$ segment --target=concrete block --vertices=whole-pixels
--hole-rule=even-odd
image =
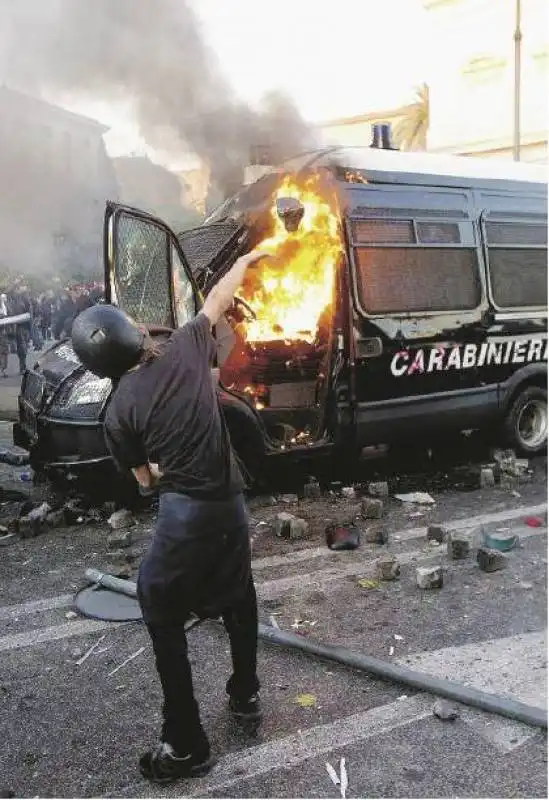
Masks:
[[[453,560],[461,560],[465,559],[469,556],[471,548],[471,539],[466,535],[455,533],[450,533],[447,540],[448,556]]]
[[[389,540],[389,534],[387,526],[383,523],[378,523],[364,528],[362,535],[363,541],[370,544],[383,545],[387,545]]]
[[[66,521],[65,517],[65,513],[63,509],[59,509],[57,510],[49,512],[46,517],[46,524],[53,528],[59,528],[64,526]]]
[[[447,527],[443,525],[439,524],[430,524],[427,529],[427,542],[436,542],[442,544],[448,537],[449,533]]]
[[[436,566],[432,567],[416,567],[416,581],[418,588],[427,590],[443,588],[443,571],[442,566]]]
[[[25,539],[34,538],[42,533],[43,523],[40,519],[32,519],[28,516],[23,516],[18,521],[17,527],[20,538]]]
[[[460,715],[458,708],[448,701],[444,699],[438,699],[433,706],[433,714],[440,719],[448,721],[455,721]]]
[[[132,567],[127,563],[111,563],[106,566],[103,571],[113,576],[126,579],[131,577],[132,573]]]
[[[119,530],[131,527],[134,523],[134,518],[131,512],[127,509],[121,509],[111,514],[108,520],[108,523],[113,530]]]
[[[493,549],[486,547],[480,547],[477,553],[477,562],[481,570],[485,572],[494,572],[505,568],[507,564],[507,556],[499,550]]]
[[[393,581],[399,578],[401,569],[398,561],[394,555],[389,555],[378,559],[376,566],[376,574],[379,579],[383,581]]]
[[[282,512],[276,515],[275,524],[275,533],[278,537],[293,540],[304,539],[308,531],[308,523],[304,520],[286,512]]]
[[[314,500],[321,498],[321,488],[319,483],[315,480],[311,480],[304,485],[303,491],[303,495],[305,499]]]
[[[361,502],[361,516],[365,519],[382,519],[384,507],[382,500],[376,498],[364,497]]]
[[[354,487],[342,487],[341,492],[342,496],[348,499],[352,499],[355,498],[356,494]]]
[[[490,468],[482,468],[480,474],[480,488],[490,488],[495,486],[495,476],[493,470]]]
[[[389,487],[388,482],[384,481],[380,482],[372,482],[368,484],[368,494],[373,497],[377,497],[381,498],[389,496]]]
[[[280,498],[281,502],[289,505],[292,504],[297,504],[299,500],[298,495],[296,494],[283,494]]]

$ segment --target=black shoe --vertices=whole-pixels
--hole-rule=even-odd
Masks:
[[[229,702],[229,707],[232,714],[235,718],[244,721],[259,721],[262,717],[262,713],[260,705],[259,695],[257,693],[244,700],[238,699],[235,697],[230,697]]]
[[[166,784],[181,779],[205,775],[213,766],[214,760],[208,751],[198,754],[191,753],[181,757],[177,755],[171,745],[165,742],[160,742],[155,749],[144,754],[139,761],[140,772],[145,778],[155,783]]]

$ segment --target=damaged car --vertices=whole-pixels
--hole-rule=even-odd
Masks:
[[[286,162],[226,201],[198,228],[176,235],[163,221],[136,209],[108,202],[105,216],[104,255],[106,298],[162,339],[197,314],[204,297],[241,254],[258,245],[274,256],[250,270],[225,320],[217,328],[218,362],[213,374],[234,446],[251,483],[265,478],[273,466],[324,457],[349,469],[366,446],[418,440],[435,442],[445,433],[483,429],[529,457],[545,450],[547,440],[547,188],[543,171],[534,166],[400,152],[379,145],[388,140],[382,134],[374,147],[323,149]],[[55,345],[24,375],[19,402],[19,419],[14,428],[14,442],[30,450],[33,468],[54,477],[74,477],[90,471],[103,479],[113,467],[104,445],[102,425],[113,385],[83,370],[68,340]]]

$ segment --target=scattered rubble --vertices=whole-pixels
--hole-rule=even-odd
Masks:
[[[427,542],[435,542],[442,545],[449,535],[448,528],[443,525],[439,524],[430,524],[427,529]]]
[[[486,547],[482,547],[478,549],[477,556],[477,563],[482,571],[489,573],[501,570],[505,568],[507,563],[507,556],[499,550]]]
[[[333,551],[353,550],[359,547],[360,543],[360,531],[356,526],[350,525],[344,525],[330,524],[326,529],[326,542],[328,547]]]
[[[290,505],[291,504],[296,504],[300,501],[297,494],[293,494],[289,493],[291,494],[284,494],[280,496],[280,502]]]
[[[435,566],[433,567],[416,567],[416,580],[417,586],[421,589],[438,589],[443,587],[443,570],[442,566]]]
[[[376,567],[376,573],[379,579],[383,581],[393,581],[399,578],[401,570],[400,564],[394,555],[387,555],[377,560]]]
[[[441,720],[454,721],[460,717],[460,713],[457,707],[446,700],[440,699],[435,702],[433,709],[433,714]]]
[[[373,497],[385,498],[389,497],[389,487],[388,482],[384,481],[379,482],[372,482],[368,484],[368,494]]]
[[[130,565],[126,562],[124,563],[112,563],[107,565],[103,571],[106,573],[119,578],[130,578],[132,574],[132,569]]]
[[[305,499],[313,500],[320,499],[321,495],[321,489],[320,485],[317,480],[312,478],[303,486],[303,495]]]
[[[354,487],[350,486],[352,487],[342,487],[341,492],[342,496],[348,499],[352,499],[355,498],[356,494]]]
[[[456,532],[448,534],[447,542],[448,556],[453,560],[462,560],[468,558],[471,548],[471,540],[469,536]]]
[[[389,533],[387,525],[383,523],[376,523],[378,524],[371,525],[365,528],[362,533],[365,542],[372,544],[383,545],[388,544],[389,538]]]
[[[423,492],[415,492],[395,495],[395,498],[402,502],[409,503],[414,503],[422,505],[434,505],[435,501],[429,493]]]
[[[29,464],[29,453],[28,451],[14,445],[0,447],[0,462],[14,466],[23,466]]]
[[[495,486],[495,476],[493,470],[490,468],[482,468],[480,474],[480,488],[490,488]]]
[[[0,537],[0,547],[8,545],[14,543],[17,539],[16,533],[3,533]]]
[[[277,537],[293,540],[305,538],[308,531],[308,524],[304,519],[298,518],[293,515],[286,512],[280,512],[275,519],[275,533]]]
[[[382,500],[368,497],[364,497],[361,502],[361,508],[360,513],[363,519],[381,519],[383,515],[384,505]]]
[[[110,550],[115,550],[119,548],[127,548],[131,546],[133,542],[132,533],[131,531],[126,529],[117,531],[115,528],[114,532],[109,535],[107,539],[107,548]]]
[[[131,527],[134,523],[134,518],[132,513],[127,509],[121,509],[115,512],[108,518],[108,523],[113,530],[119,530]]]

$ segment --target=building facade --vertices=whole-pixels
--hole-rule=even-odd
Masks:
[[[57,274],[68,277],[85,276],[96,277],[102,275],[102,224],[106,199],[118,198],[116,178],[103,141],[105,127],[96,122],[41,100],[0,86],[0,178],[2,185],[0,196],[0,263],[4,274],[18,273],[44,277]]]

